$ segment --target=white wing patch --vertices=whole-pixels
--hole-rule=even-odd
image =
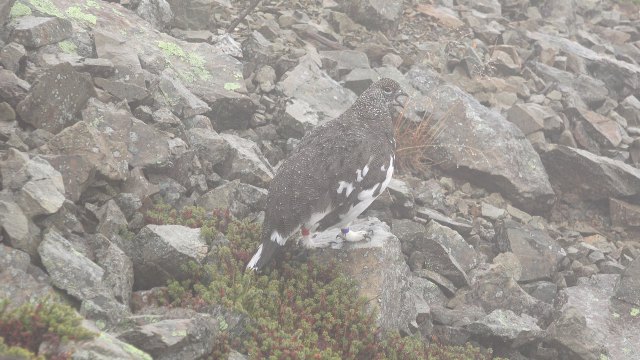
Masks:
[[[362,170],[362,175],[363,177],[366,176],[369,170],[368,163]]]
[[[248,264],[247,267],[249,269],[255,269],[255,267],[261,256],[263,245],[261,244],[258,249],[256,253],[252,258]]]
[[[390,158],[390,161],[389,166],[386,172],[386,176],[385,179],[382,184],[380,191],[381,194],[386,188],[390,182],[392,178],[394,170],[394,158],[393,154]]]
[[[378,195],[384,191],[392,179],[394,168],[393,164],[395,159],[391,155],[388,167],[384,165],[380,168],[386,170],[386,176],[383,182],[376,184],[372,187],[359,192],[357,198],[360,201],[351,206],[348,212],[340,216],[340,222],[339,227],[345,226],[357,218],[360,214],[366,210],[377,197],[375,194],[378,189]]]
[[[280,245],[285,245],[287,238],[283,237],[278,231],[274,230],[271,235],[270,239]]]
[[[363,181],[362,170],[358,169],[356,172],[357,178],[356,176],[356,181],[359,182]]]
[[[339,194],[345,191],[345,196],[347,196],[347,198],[350,194],[354,189],[354,188],[353,184],[345,181],[340,181],[339,184],[337,191]]]

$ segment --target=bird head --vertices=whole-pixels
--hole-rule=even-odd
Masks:
[[[404,92],[399,83],[391,79],[387,78],[384,78],[373,84],[373,87],[380,89],[385,102],[391,106],[397,106],[404,107],[405,102],[409,95]]]
[[[388,111],[391,115],[393,112],[395,107],[403,107],[408,96],[403,90],[398,82],[388,78],[383,78],[373,84],[366,90],[362,93],[358,100],[361,103],[359,107],[366,112]]]

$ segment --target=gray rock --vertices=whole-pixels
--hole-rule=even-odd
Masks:
[[[351,18],[364,25],[371,30],[379,30],[391,32],[395,32],[398,28],[400,21],[402,17],[403,5],[402,1],[392,0],[394,1],[372,0],[358,0],[356,1],[341,1],[343,7]]]
[[[540,321],[544,321],[548,320],[551,314],[552,306],[537,299],[528,294],[520,287],[507,268],[502,264],[495,264],[486,269],[476,273],[470,288],[462,289],[458,290],[455,297],[449,302],[448,306],[455,308],[468,306],[472,304],[482,307],[485,311],[489,312],[500,309],[503,310],[510,310],[519,315],[523,313],[534,317]]]
[[[9,199],[2,199],[0,202],[0,228],[7,237],[8,242],[14,247],[20,249],[24,249],[29,242],[29,220],[25,215],[20,207],[14,202]]]
[[[519,280],[525,282],[540,280],[551,279],[555,274],[558,269],[558,265],[565,255],[564,251],[545,231],[536,229],[527,225],[522,225],[510,220],[505,220],[498,228],[496,239],[500,252],[509,251],[515,254],[522,266],[522,274]]]
[[[212,176],[212,173],[206,173],[196,151],[194,150],[188,150],[183,153],[173,157],[173,160],[160,168],[147,170],[148,175],[165,175],[176,181],[185,188],[194,190],[198,193],[202,193],[206,192],[208,188],[207,181],[207,176]]]
[[[172,138],[171,134],[157,129],[135,118],[126,107],[103,104],[98,101],[92,99],[88,104],[86,109],[82,111],[82,117],[85,122],[91,124],[107,139],[114,143],[120,143],[125,144],[129,166],[136,167],[156,167],[166,165],[171,159],[171,147]]]
[[[26,51],[24,47],[20,44],[12,42],[4,46],[0,51],[0,64],[6,69],[16,73],[24,66],[26,58]]]
[[[0,100],[5,101],[12,107],[15,109],[18,104],[23,100],[24,100],[31,87],[28,82],[21,79],[14,73],[8,70],[0,69]]]
[[[73,248],[72,244],[60,234],[57,230],[51,229],[44,235],[43,240],[38,249],[38,252],[45,268],[51,277],[52,284],[80,300],[93,299],[106,291],[102,282],[105,270],[96,264]]]
[[[473,334],[482,338],[497,338],[507,343],[512,347],[519,347],[528,344],[537,340],[541,340],[543,336],[543,332],[536,323],[536,319],[525,314],[517,315],[512,311],[499,309],[493,311],[484,317],[464,327]]]
[[[160,30],[162,30],[169,25],[173,18],[173,13],[169,3],[165,0],[141,0],[135,12],[142,18],[146,20],[154,27]]]
[[[549,281],[535,281],[535,282],[524,284],[522,284],[522,288],[528,293],[537,299],[543,301],[547,303],[552,304],[558,292],[558,288],[556,284]]]
[[[562,38],[558,36],[537,32],[528,32],[527,37],[532,40],[539,42],[544,48],[551,48],[559,50],[583,60],[591,72],[593,77],[602,81],[606,84],[606,88],[613,94],[625,97],[629,94],[636,93],[640,90],[640,67],[639,65],[621,61],[609,56],[599,54],[569,39]]]
[[[35,180],[31,180],[25,184],[20,191],[18,197],[18,201],[21,207],[28,216],[46,215],[55,213],[61,207],[65,200],[64,193],[64,187],[60,174],[54,170],[57,176]]]
[[[571,112],[574,123],[579,122],[583,128],[587,137],[591,140],[595,142],[597,147],[612,148],[619,146],[622,141],[623,131],[616,121],[592,111],[581,109],[575,109]],[[588,149],[590,144],[583,142],[589,140],[576,136],[579,144]]]
[[[548,83],[558,83],[557,89],[566,96],[577,99],[579,105],[587,106],[591,108],[598,108],[605,102],[609,94],[606,84],[602,81],[594,78],[586,74],[581,74],[575,75],[569,72],[538,62],[532,62],[531,65],[534,72],[541,78]]]
[[[345,274],[355,281],[359,290],[359,295],[371,300],[368,305],[377,309],[377,322],[383,329],[392,330],[408,331],[408,325],[416,319],[416,310],[413,298],[405,299],[403,294],[409,290],[410,282],[409,270],[403,258],[398,238],[391,233],[387,225],[374,218],[369,218],[355,221],[349,229],[356,230],[370,230],[374,233],[371,239],[361,242],[343,243],[340,249],[327,248],[314,250],[313,254],[321,261],[332,261],[337,260],[345,270]],[[313,242],[328,244],[335,241],[336,229],[331,229],[317,235]]]
[[[539,211],[548,209],[554,198],[554,194],[539,156],[518,128],[497,113],[484,107],[468,94],[450,85],[442,85],[437,75],[433,72],[420,67],[413,67],[407,76],[415,87],[423,93],[423,100],[417,99],[414,104],[419,107],[431,104],[429,109],[408,108],[405,112],[418,111],[427,111],[447,124],[429,147],[427,155],[434,162],[447,171],[464,177],[491,190],[495,189],[518,203],[525,211]]]
[[[409,264],[412,271],[426,269],[437,273],[447,278],[458,288],[470,284],[468,272],[478,265],[478,256],[473,247],[468,244],[458,233],[431,220],[426,226],[409,220],[393,220],[393,232],[400,239],[404,253],[409,257]]]
[[[640,206],[628,203],[624,201],[616,199],[611,198],[609,201],[609,210],[611,221],[613,226],[630,227],[640,227]]]
[[[41,17],[25,16],[16,20],[16,24],[10,36],[11,41],[19,43],[28,48],[36,48],[61,41],[70,37],[72,32],[72,26],[71,22],[63,18],[57,17]]]
[[[95,91],[89,77],[85,74],[76,72],[70,64],[64,63],[46,70],[43,75],[39,77],[24,100],[19,103],[16,109],[22,120],[34,126],[56,134],[68,126],[73,125],[77,120],[77,116],[84,107],[90,97],[95,95]]]
[[[471,223],[463,219],[453,219],[449,217],[444,215],[437,211],[429,208],[424,207],[420,207],[416,209],[416,216],[423,219],[428,220],[432,220],[437,222],[456,231],[461,234],[468,235],[472,231],[473,227]]]
[[[12,189],[16,195],[16,201],[20,206],[27,217],[31,217],[46,214],[53,214],[61,207],[64,200],[64,186],[61,174],[57,171],[45,160],[39,156],[29,159],[26,154],[22,154],[16,151],[10,151],[4,159],[3,164],[6,168],[2,170],[3,180],[3,185],[7,188]]]
[[[224,138],[213,130],[207,129],[193,128],[186,132],[187,141],[192,149],[196,151],[201,165],[208,182],[219,179],[218,175],[214,177],[215,171],[228,157],[231,151],[231,147]]]
[[[129,255],[133,263],[135,275],[135,289],[147,289],[152,287],[165,285],[169,279],[185,280],[191,275],[184,269],[183,265],[191,261],[200,262],[206,255],[208,248],[205,242],[200,236],[200,230],[177,225],[147,225],[138,233],[132,241],[134,245]]]
[[[241,219],[247,217],[250,213],[259,211],[264,209],[267,195],[267,190],[243,183],[238,180],[233,180],[207,192],[197,200],[196,204],[208,210],[223,209],[227,209],[237,218]]]
[[[156,101],[169,107],[174,113],[180,117],[190,117],[203,114],[210,111],[211,109],[207,104],[196,96],[184,86],[182,82],[174,77],[171,71],[166,71],[162,73],[158,87],[158,92],[155,96]]]
[[[117,99],[123,101],[132,102],[141,101],[145,99],[150,95],[146,88],[138,85],[134,83],[130,83],[124,80],[111,80],[98,77],[94,79],[95,85],[112,95]]]
[[[339,80],[350,72],[355,69],[370,69],[369,62],[367,55],[363,52],[354,50],[334,50],[330,51],[322,51],[318,53],[321,59],[323,68],[334,80]]]
[[[230,180],[240,179],[243,182],[259,187],[266,188],[274,175],[273,170],[257,145],[251,141],[232,134],[221,134],[223,141],[227,144],[230,151],[222,166],[220,174],[223,178]]]
[[[120,209],[115,200],[111,199],[104,204],[98,209],[96,210],[94,214],[99,222],[96,228],[96,232],[102,234],[107,238],[111,238],[119,233],[123,230],[128,228],[128,224],[125,216]]]
[[[218,321],[208,316],[199,314],[195,317],[183,319],[168,319],[137,326],[121,333],[118,338],[145,351],[156,359],[198,359],[211,353],[215,344],[215,340],[220,328]]]
[[[355,94],[349,90],[344,88],[320,69],[320,60],[312,55],[306,55],[300,60],[300,64],[286,74],[284,80],[280,81],[278,85],[284,95],[290,98],[290,103],[286,106],[285,113],[281,117],[279,132],[281,136],[301,138],[304,133],[317,125],[335,118],[352,105],[356,98]]]
[[[160,191],[160,189],[158,185],[149,182],[149,181],[141,168],[133,168],[129,173],[125,182],[122,187],[122,191],[134,194],[137,197],[143,201],[148,198]]]
[[[640,170],[620,161],[592,154],[584,150],[572,148],[560,145],[547,145],[541,152],[541,157],[553,185],[564,193],[578,195],[584,199],[597,200],[606,199],[610,197],[621,197],[632,196],[640,193]]]
[[[5,28],[5,25],[8,23],[11,18],[10,16],[12,7],[14,6],[15,0],[5,0],[1,2],[0,3],[0,28]],[[1,35],[5,36],[5,33]]]
[[[640,262],[636,259],[629,264],[616,287],[615,294],[616,298],[617,298],[640,307]]]
[[[616,110],[618,113],[626,119],[629,126],[640,126],[640,99],[633,95],[629,95],[620,103]]]
[[[481,206],[481,215],[486,218],[493,220],[497,220],[505,217],[506,215],[506,210],[503,209],[482,201]]]
[[[528,135],[534,132],[539,131],[544,129],[545,118],[551,117],[553,113],[549,113],[543,106],[532,103],[527,103],[523,104],[516,104],[510,108],[507,114],[507,119],[511,122],[517,125],[524,134]]]
[[[115,67],[117,76],[113,80],[121,79],[130,85],[135,85],[141,88],[145,88],[145,81],[143,72],[139,57],[137,53],[130,48],[133,44],[127,43],[126,39],[122,38],[123,33],[118,30],[112,29],[93,28],[95,51],[99,58],[109,60]],[[100,22],[105,25],[117,26],[115,22]],[[143,32],[146,27],[142,26],[137,29]],[[108,8],[104,7],[105,11]]]
[[[347,74],[344,78],[344,86],[348,89],[352,91],[359,96],[363,92],[371,85],[380,78],[379,74],[373,69],[367,68],[356,68]]]
[[[95,58],[84,58],[80,64],[76,68],[77,71],[89,73],[92,77],[99,78],[105,78],[113,76],[115,73],[115,67],[113,63],[107,59]]]
[[[568,358],[583,360],[593,360],[602,359],[601,355],[607,355],[604,349],[595,340],[595,336],[592,329],[587,327],[585,317],[576,308],[568,308],[563,312],[561,316],[552,323],[547,329],[547,335],[548,341],[559,349],[560,353]]]
[[[120,340],[109,333],[100,331],[95,325],[90,324],[86,321],[82,324],[93,332],[100,333],[100,335],[89,341],[82,342],[78,344],[74,345],[73,353],[71,359],[74,360],[94,360],[98,359],[103,360],[111,359],[134,360],[152,360],[153,358],[148,354],[132,345]]]
[[[266,65],[261,67],[256,71],[254,80],[262,92],[267,93],[271,92],[275,87],[277,76],[275,71],[270,65]]]
[[[594,344],[604,347],[612,359],[632,359],[640,350],[640,325],[631,313],[635,305],[622,302],[612,298],[619,275],[598,274],[588,278],[580,278],[576,286],[569,287],[563,290],[560,297],[561,312],[573,309],[584,317],[586,326],[591,334]]]
[[[7,299],[11,299],[8,305],[8,309],[11,310],[25,303],[39,299],[43,299],[48,296],[55,296],[54,289],[50,286],[48,276],[40,269],[30,264],[30,256],[25,252],[0,244],[0,298]]]
[[[176,27],[184,29],[199,30],[208,29],[215,25],[216,13],[223,13],[229,5],[226,1],[214,0],[206,0],[195,3],[189,1],[177,0],[168,0],[168,2],[175,15],[175,19],[174,22]]]
[[[40,156],[45,160],[56,170],[61,174],[64,185],[65,197],[72,201],[78,201],[86,189],[92,184],[95,179],[96,170],[96,166],[90,162],[89,158],[79,155],[71,154],[73,155],[46,155]]]
[[[115,180],[124,180],[128,175],[127,150],[124,143],[115,143],[107,139],[94,127],[84,121],[79,121],[76,124],[65,129],[51,139],[43,150],[46,154],[61,155],[74,155],[84,157],[88,163],[93,165],[100,174],[108,179]]]

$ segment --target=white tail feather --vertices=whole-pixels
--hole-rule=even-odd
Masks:
[[[256,265],[260,258],[262,254],[262,250],[263,246],[262,243],[258,248],[257,252],[255,254],[250,261],[247,266],[247,269],[251,269],[254,270],[256,269]]]

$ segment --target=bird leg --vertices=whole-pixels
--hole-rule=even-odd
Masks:
[[[347,226],[346,228],[342,228],[340,232],[336,237],[342,240],[350,242],[357,242],[371,239],[372,231],[364,231],[366,230],[358,231],[351,231]]]

